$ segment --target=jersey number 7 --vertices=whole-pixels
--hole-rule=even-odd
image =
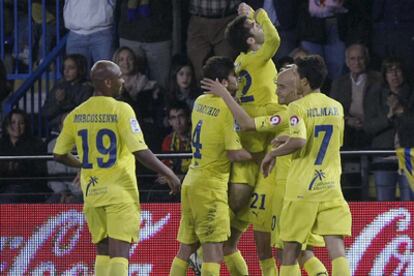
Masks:
[[[320,148],[316,159],[314,164],[317,165],[321,165],[325,156],[327,148],[329,144],[332,134],[333,130],[333,126],[331,125],[315,125],[314,133],[314,137],[318,137],[318,136],[320,132],[324,132],[324,134]]]

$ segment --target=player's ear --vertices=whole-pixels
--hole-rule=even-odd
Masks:
[[[254,44],[255,43],[255,39],[251,36],[247,38],[246,41],[246,42],[249,46]]]

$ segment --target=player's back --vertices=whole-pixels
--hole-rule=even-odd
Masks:
[[[209,94],[205,94],[198,97],[195,101],[191,117],[192,121],[192,148],[193,156],[188,174],[199,177],[214,178],[225,181],[228,181],[230,170],[230,162],[227,156],[226,150],[237,150],[241,149],[239,140],[234,128],[234,120],[232,115],[222,98]]]
[[[135,159],[131,151],[146,149],[146,147],[139,125],[135,118],[132,108],[125,103],[116,100],[110,97],[98,96],[94,96],[79,106],[68,115],[65,123],[74,137],[78,154],[82,163],[81,178],[81,182],[84,193],[85,203],[95,206],[100,206],[122,202],[138,202],[138,192],[135,171]],[[138,139],[134,139],[133,135],[137,135]]]
[[[306,145],[300,150],[292,154],[292,165],[289,172],[288,181],[287,196],[289,200],[302,199],[314,201],[320,201],[333,200],[337,198],[343,198],[340,186],[341,165],[340,152],[340,148],[342,145],[344,126],[343,111],[342,105],[338,102],[321,93],[311,93],[289,105],[290,127],[290,136],[295,137],[306,138]]]

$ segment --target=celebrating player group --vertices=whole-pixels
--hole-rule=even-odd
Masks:
[[[249,275],[248,267],[238,247],[239,240],[249,225],[253,226],[255,242],[262,275],[301,275],[301,267],[310,275],[329,275],[324,265],[313,253],[313,248],[326,246],[332,263],[332,275],[351,275],[345,252],[343,237],[351,235],[351,213],[342,193],[340,183],[341,168],[340,149],[343,140],[344,114],[341,104],[321,93],[320,89],[327,74],[325,63],[320,56],[312,55],[303,58],[277,72],[272,58],[281,44],[278,32],[263,9],[255,10],[243,2],[238,9],[238,16],[228,24],[225,34],[227,41],[240,52],[235,61],[225,57],[215,56],[208,59],[203,67],[201,86],[204,92],[195,102],[192,112],[192,158],[190,168],[181,185],[173,172],[155,157],[145,144],[141,130],[133,111],[127,104],[115,100],[122,86],[121,72],[117,65],[108,61],[99,61],[92,67],[91,76],[96,94],[68,115],[54,150],[55,158],[65,164],[81,168],[81,184],[85,200],[84,211],[93,242],[97,248],[95,275],[128,275],[128,256],[130,244],[136,240],[139,229],[139,204],[134,157],[151,169],[164,176],[173,193],[181,192],[181,219],[177,237],[180,247],[170,269],[170,276],[186,276],[191,256],[197,251],[202,262],[201,276],[218,275],[223,261],[232,276]],[[75,158],[70,152],[76,146],[80,159]],[[272,255],[274,246],[278,255]]]

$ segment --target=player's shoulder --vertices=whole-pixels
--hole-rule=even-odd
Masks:
[[[333,106],[339,109],[339,110],[343,110],[343,107],[341,103],[335,99],[331,97],[329,97],[329,96],[322,93],[319,93],[323,96],[322,97],[323,102],[329,104],[329,106]]]

